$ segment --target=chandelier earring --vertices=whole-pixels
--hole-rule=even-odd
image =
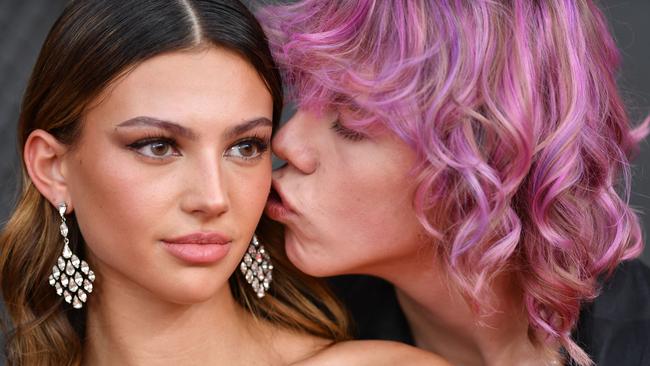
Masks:
[[[256,235],[254,235],[249,245],[248,249],[241,262],[240,269],[246,280],[252,287],[258,297],[259,298],[263,298],[270,288],[272,277],[273,266],[270,257],[262,244],[260,244]]]
[[[59,228],[64,244],[62,253],[57,259],[57,263],[52,267],[52,271],[49,280],[50,285],[55,288],[57,295],[62,296],[66,302],[70,304],[76,309],[81,309],[86,302],[89,294],[93,291],[93,283],[95,279],[95,274],[90,268],[87,262],[78,258],[77,255],[73,254],[69,246],[68,231],[65,214],[67,210],[67,203],[60,203],[58,210],[62,220]]]

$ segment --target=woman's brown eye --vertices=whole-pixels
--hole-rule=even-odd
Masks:
[[[174,156],[179,156],[181,155],[178,149],[176,143],[172,140],[157,138],[152,139],[145,139],[139,140],[127,146],[140,154],[149,158],[162,159],[168,158]]]
[[[262,155],[268,148],[268,143],[262,141],[258,139],[252,139],[239,142],[232,146],[228,150],[225,154],[226,156],[240,159],[245,160],[254,159],[262,156]]]
[[[257,150],[256,146],[250,143],[243,143],[237,146],[240,155],[243,157],[252,157],[256,154]]]
[[[162,142],[155,142],[157,143],[152,143],[150,146],[151,153],[156,156],[164,156],[169,152],[170,148],[169,144]]]

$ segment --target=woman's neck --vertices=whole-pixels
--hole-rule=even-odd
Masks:
[[[100,366],[107,365],[123,365],[127,366],[184,365],[194,364],[201,365],[219,364],[238,365],[251,364],[261,354],[270,354],[259,351],[265,346],[260,336],[254,331],[266,328],[256,321],[234,301],[227,284],[211,298],[203,302],[189,305],[181,305],[163,301],[135,284],[117,280],[104,280],[101,285],[101,294],[96,294],[89,305],[84,346],[84,364]]]
[[[380,269],[375,274],[395,284],[398,299],[412,331],[417,347],[439,354],[455,365],[473,366],[532,365],[559,365],[557,354],[540,349],[532,344],[528,336],[528,323],[520,294],[507,278],[498,279],[491,289],[499,300],[492,304],[492,310],[488,315],[480,316],[473,312],[460,293],[451,286],[451,280],[443,270],[441,265],[435,264],[433,260],[423,260],[421,251],[419,258],[405,260]]]

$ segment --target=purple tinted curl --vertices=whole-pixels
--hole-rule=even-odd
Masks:
[[[589,357],[569,336],[577,321],[581,304],[598,296],[598,277],[611,273],[620,261],[638,256],[643,247],[639,219],[627,203],[630,183],[629,159],[648,132],[650,120],[632,129],[614,79],[621,60],[603,16],[591,0],[508,1],[486,0],[416,0],[403,2],[376,0],[336,1],[305,0],[292,5],[263,8],[261,15],[292,98],[299,107],[352,109],[358,112],[349,127],[365,131],[379,125],[395,134],[416,151],[419,160],[414,170],[419,185],[413,203],[423,227],[439,242],[439,251],[454,281],[477,309],[489,309],[490,282],[502,273],[514,274],[521,289],[533,339],[543,344],[560,343],[580,366],[591,364]]]

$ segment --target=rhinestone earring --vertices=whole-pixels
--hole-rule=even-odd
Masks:
[[[95,279],[95,274],[89,267],[87,262],[78,258],[69,248],[68,229],[66,222],[65,213],[67,209],[66,203],[61,203],[58,208],[62,221],[60,228],[60,232],[63,237],[64,246],[61,256],[58,257],[57,264],[52,267],[52,273],[49,277],[49,283],[55,288],[57,295],[62,296],[67,303],[72,304],[73,308],[77,309],[81,309],[86,301],[88,296],[93,290],[93,282]]]
[[[272,274],[273,266],[270,257],[262,244],[261,246],[256,235],[254,235],[246,253],[244,256],[240,265],[240,269],[246,280],[252,287],[259,298],[263,298],[268,290],[269,290],[272,279]]]

